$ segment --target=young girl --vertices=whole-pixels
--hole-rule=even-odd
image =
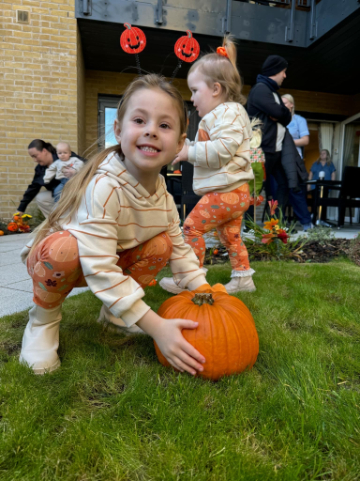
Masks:
[[[204,357],[182,337],[182,329],[196,328],[197,323],[181,319],[164,320],[151,310],[142,299],[144,295],[143,287],[151,282],[168,260],[177,283],[183,288],[195,289],[206,283],[204,274],[193,251],[182,239],[177,211],[172,196],[167,192],[164,180],[159,174],[162,167],[170,162],[183,147],[186,135],[186,112],[179,92],[162,78],[155,75],[148,75],[134,81],[127,89],[119,105],[114,128],[118,145],[106,149],[91,161],[66,185],[57,207],[40,227],[32,245],[26,246],[22,253],[23,259],[27,259],[28,271],[33,280],[35,305],[30,311],[30,319],[24,333],[20,360],[32,367],[37,374],[55,370],[60,364],[57,352],[62,303],[73,288],[87,285],[103,303],[100,318],[114,323],[132,332],[145,332],[154,338],[168,361],[179,370],[195,374],[203,369]]]
[[[247,250],[240,237],[242,217],[249,207],[250,199],[248,182],[254,177],[250,161],[250,152],[251,126],[247,113],[241,104],[244,100],[241,94],[242,83],[236,65],[236,47],[230,38],[224,38],[223,47],[218,48],[216,53],[207,54],[191,66],[188,76],[188,86],[192,93],[191,100],[202,118],[196,137],[195,142],[187,142],[173,162],[188,161],[194,165],[193,188],[196,194],[203,196],[184,222],[185,241],[193,248],[200,261],[200,267],[204,264],[205,248],[204,233],[216,228],[220,238],[228,251],[232,268],[231,281],[225,286],[229,294],[241,291],[252,291],[256,289],[252,280],[254,270],[250,268]],[[175,293],[181,292],[183,288],[175,278],[165,278],[159,283],[165,290]]]

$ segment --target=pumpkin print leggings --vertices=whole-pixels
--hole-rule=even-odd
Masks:
[[[212,230],[216,229],[221,241],[228,251],[231,265],[233,270],[242,271],[250,270],[247,248],[242,241],[240,234],[243,214],[248,210],[250,203],[249,184],[245,184],[230,192],[222,193],[211,193],[205,194],[191,212],[184,222],[184,230],[185,242],[192,247],[200,262],[200,266],[203,266],[205,255],[205,243],[203,235]]]
[[[27,268],[33,282],[34,303],[46,309],[53,308],[62,304],[65,299],[74,287],[85,287],[87,284],[82,272],[79,256],[77,240],[69,231],[59,231],[48,236],[37,245],[33,253],[27,259]],[[167,233],[162,233],[134,248],[118,253],[120,257],[117,264],[125,274],[129,275],[143,287],[149,284],[166,264],[172,252],[172,243]]]

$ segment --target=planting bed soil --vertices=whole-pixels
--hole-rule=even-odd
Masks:
[[[346,239],[334,239],[321,242],[316,241],[312,241],[304,245],[299,252],[299,256],[291,260],[299,263],[308,262],[324,263],[329,262],[333,259],[340,256],[347,256],[348,252],[352,245],[353,241]],[[205,264],[215,265],[216,264],[223,264],[229,260],[228,255],[223,255],[226,253],[226,249],[222,246],[206,250],[205,260]],[[250,261],[254,260],[261,261],[267,261],[271,260],[270,256],[262,253],[260,254],[252,249],[252,244],[245,241],[249,253]]]

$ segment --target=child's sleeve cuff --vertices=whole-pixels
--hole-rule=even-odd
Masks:
[[[121,314],[121,319],[123,320],[127,327],[130,327],[142,318],[151,308],[145,302],[140,299],[135,302],[130,309]]]

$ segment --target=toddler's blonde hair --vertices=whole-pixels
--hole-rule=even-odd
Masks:
[[[214,83],[219,83],[224,93],[225,93],[226,101],[233,102],[238,102],[243,105],[247,102],[241,92],[243,87],[241,77],[236,64],[237,56],[237,52],[235,42],[231,36],[224,36],[222,48],[223,47],[227,53],[227,57],[219,54],[215,52],[204,55],[191,66],[188,75],[198,69],[206,77],[206,82],[209,86]]]

